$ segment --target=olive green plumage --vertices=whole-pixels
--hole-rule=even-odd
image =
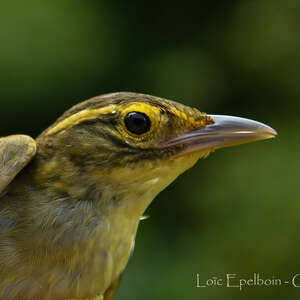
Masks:
[[[212,118],[197,110],[178,103],[147,95],[130,93],[115,93],[97,97],[79,104],[68,111],[34,141],[29,137],[17,135],[0,139],[0,153],[1,157],[0,174],[0,287],[0,299],[89,299],[97,296],[106,300],[111,298],[117,287],[119,278],[125,267],[131,252],[140,218],[152,199],[181,173],[192,166],[199,158],[205,156],[212,151],[214,147],[204,148],[185,155],[179,154],[190,146],[184,142],[174,142],[164,147],[165,143],[188,132],[194,132],[215,123]]]

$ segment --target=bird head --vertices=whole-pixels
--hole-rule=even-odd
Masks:
[[[241,118],[226,116],[210,115],[203,113],[196,109],[172,101],[148,95],[123,92],[96,97],[81,103],[70,109],[38,138],[38,148],[44,157],[60,157],[54,162],[48,163],[42,168],[45,173],[50,171],[55,174],[61,167],[64,171],[73,169],[69,174],[70,178],[75,178],[78,172],[88,174],[90,180],[112,186],[128,194],[128,190],[134,191],[135,195],[142,195],[150,201],[179,175],[186,170],[194,165],[199,158],[204,157],[218,148],[274,137],[277,133],[268,126],[258,122]],[[70,161],[73,167],[68,168]],[[73,168],[74,163],[79,169]]]

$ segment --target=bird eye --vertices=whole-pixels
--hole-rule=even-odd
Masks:
[[[130,112],[125,116],[124,121],[125,125],[128,131],[130,131],[132,133],[139,135],[145,133],[150,130],[151,124],[151,122],[149,118],[146,114],[139,112]]]

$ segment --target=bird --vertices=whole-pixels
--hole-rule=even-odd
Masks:
[[[205,114],[197,109],[163,98],[133,92],[116,92],[95,97],[78,104],[68,110],[35,139],[26,135],[18,134],[0,138],[0,299],[30,299],[34,300],[47,299],[63,300],[68,299],[84,299],[111,300],[118,287],[121,276],[132,253],[139,223],[146,209],[154,198],[182,173],[193,166],[201,158],[206,157],[216,149],[274,137],[278,134],[274,129],[260,122],[238,117]]]

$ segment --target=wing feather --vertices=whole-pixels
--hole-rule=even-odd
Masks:
[[[36,152],[36,144],[35,140],[28,136],[24,135],[13,135],[9,136],[0,138],[0,193],[4,190],[15,177],[31,160],[34,156]]]

